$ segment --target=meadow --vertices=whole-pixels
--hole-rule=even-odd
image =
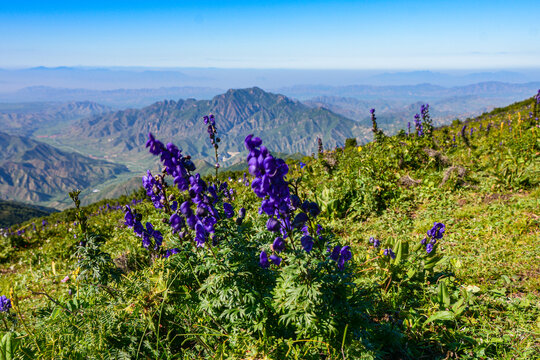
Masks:
[[[175,359],[534,359],[540,351],[540,232],[539,95],[472,119],[454,121],[449,127],[433,128],[428,106],[423,106],[407,128],[394,136],[387,136],[377,127],[376,112],[372,111],[374,141],[360,146],[350,138],[342,148],[326,149],[321,140],[318,153],[298,160],[279,160],[265,146],[264,133],[246,137],[246,171],[217,171],[211,176],[199,177],[189,156],[172,144],[164,144],[150,134],[147,147],[163,168],[163,172],[142,174],[143,189],[133,195],[81,207],[78,190],[70,193],[76,207],[2,230],[0,244],[0,359]],[[201,126],[208,127],[209,145],[219,154],[219,118],[201,118]]]

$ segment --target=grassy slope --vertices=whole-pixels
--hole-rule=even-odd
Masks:
[[[393,307],[379,308],[374,316],[392,313],[402,321],[403,331],[410,341],[426,351],[423,355],[429,358],[459,356],[463,358],[530,358],[539,349],[538,338],[540,331],[540,276],[539,213],[540,203],[538,147],[538,129],[519,130],[518,113],[525,119],[529,111],[527,101],[486,115],[468,123],[468,128],[495,123],[489,134],[473,135],[468,147],[458,135],[456,148],[447,140],[448,165],[438,167],[429,159],[416,168],[402,169],[388,165],[394,172],[387,177],[390,185],[376,184],[374,188],[394,189],[395,194],[383,208],[371,208],[368,202],[357,201],[359,194],[380,191],[368,187],[374,184],[361,183],[365,163],[380,157],[372,143],[360,149],[346,149],[344,153],[330,154],[338,162],[329,173],[319,161],[312,159],[304,170],[292,165],[292,177],[301,176],[304,180],[303,191],[316,197],[324,208],[320,222],[353,245],[356,262],[368,261],[373,252],[367,240],[372,235],[384,243],[392,239],[408,239],[414,243],[420,241],[435,220],[447,225],[446,235],[441,242],[442,251],[455,269],[451,279],[474,294],[474,304],[455,324],[441,323],[421,328],[408,322],[409,316],[393,312],[400,308],[400,294],[389,292],[383,304],[395,303]],[[11,252],[1,265],[0,294],[7,294],[10,287],[15,288],[28,315],[33,306],[47,302],[45,298],[31,294],[28,289],[46,289],[54,296],[64,296],[67,286],[58,282],[72,269],[69,246],[74,243],[73,213],[60,213],[48,218],[52,225],[37,233],[25,236],[24,244]],[[104,248],[115,258],[127,252],[140,253],[138,239],[122,227],[122,212],[98,210],[103,203],[86,208],[96,216],[90,218],[90,224],[114,235]],[[461,165],[469,171],[462,185],[454,178],[442,187],[441,183],[445,170],[451,165]],[[415,311],[428,317],[436,311],[438,306],[428,300],[433,295],[427,287],[420,305]],[[405,175],[422,181],[420,185],[410,189],[393,187],[397,179]],[[332,212],[330,204],[333,199],[349,206]],[[448,128],[450,137],[461,129],[462,123]],[[440,145],[444,143],[443,131],[437,131]],[[510,115],[512,131],[506,123],[501,128],[500,121],[508,121]],[[329,198],[325,193],[325,188],[336,192]],[[143,212],[150,212],[150,205],[142,206]],[[365,266],[366,276],[370,277],[369,264]],[[409,294],[406,301],[414,303]]]

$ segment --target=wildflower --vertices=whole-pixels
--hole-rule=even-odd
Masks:
[[[344,246],[340,251],[340,256],[338,260],[338,268],[341,270],[343,270],[345,262],[349,261],[352,257],[352,254],[349,246]]]
[[[415,114],[414,118],[415,120],[415,128],[417,132],[417,137],[418,135],[420,137],[424,135],[422,123],[420,119],[420,115],[419,114]]]
[[[376,248],[380,246],[380,242],[379,240],[374,238],[375,237],[370,237],[369,242]]]
[[[314,240],[311,236],[307,235],[303,235],[305,236],[302,236],[301,241],[302,247],[303,247],[305,251],[309,253],[312,250],[314,243],[313,239]]]
[[[68,282],[70,280],[69,275],[68,275],[60,281],[63,283],[64,283]]]
[[[274,232],[278,232],[280,228],[280,224],[279,221],[274,218],[269,218],[266,225],[268,231]]]
[[[272,251],[280,252],[284,250],[285,248],[285,243],[283,238],[281,237],[276,237],[271,247],[274,250]]]
[[[391,248],[388,248],[384,250],[383,253],[384,256],[388,256],[392,258],[393,259],[397,258],[396,257],[395,253],[393,252]]]
[[[232,218],[234,215],[234,210],[231,204],[224,202],[223,204],[225,215],[228,218]]]
[[[272,254],[271,256],[270,254],[270,259],[275,265],[279,266],[282,260],[281,258],[274,254]]]
[[[268,260],[268,257],[265,251],[261,251],[260,256],[260,260],[259,262],[261,267],[263,268],[267,268],[271,265],[270,264]]]
[[[431,228],[433,229],[428,230],[427,234],[430,238],[435,239],[440,239],[442,238],[445,231],[445,225],[441,223],[435,222],[433,227]]]
[[[11,300],[9,299],[4,295],[3,295],[1,296],[0,297],[0,312],[8,312],[10,308],[12,308]]]

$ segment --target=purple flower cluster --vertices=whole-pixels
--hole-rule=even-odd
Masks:
[[[396,257],[396,256],[392,249],[390,248],[388,248],[384,250],[383,253],[384,256],[388,256],[393,259],[397,258]]]
[[[182,151],[173,144],[169,142],[166,147],[160,141],[155,139],[153,135],[150,132],[148,136],[149,137],[146,146],[152,154],[158,156],[159,154],[164,167],[165,172],[171,176],[174,180],[174,182],[180,191],[184,191],[188,189],[189,185],[188,178],[191,172],[196,170],[195,166],[191,160],[191,156],[183,156]],[[149,184],[153,183],[148,178]],[[145,186],[148,194],[149,189]],[[150,171],[147,176],[151,176]]]
[[[345,262],[349,261],[352,258],[352,254],[349,246],[340,247],[339,245],[334,247],[330,256],[331,259],[337,262],[339,271],[344,269]]]
[[[433,227],[429,230],[427,232],[427,238],[424,238],[420,243],[426,247],[426,251],[428,254],[432,252],[433,248],[437,241],[438,240],[442,238],[445,231],[445,225],[441,223],[435,222]],[[430,239],[428,242],[428,238]]]
[[[0,296],[0,312],[8,312],[12,307],[11,300],[6,297],[7,296],[4,295]]]
[[[153,225],[149,222],[146,223],[146,229],[142,224],[140,220],[140,216],[132,211],[129,205],[124,206],[125,218],[125,225],[133,229],[136,235],[142,238],[142,243],[143,247],[147,249],[151,247],[153,238],[154,242],[154,250],[158,250],[161,246],[163,241],[162,233],[154,229]]]
[[[369,242],[374,246],[372,247],[376,248],[380,246],[380,242],[379,240],[374,238],[375,237],[370,237]]]
[[[202,247],[211,238],[215,238],[215,226],[221,217],[216,207],[222,202],[224,216],[231,219],[234,215],[234,209],[230,203],[224,202],[224,198],[232,198],[233,190],[229,189],[226,182],[216,185],[209,185],[201,178],[200,174],[190,175],[195,168],[188,155],[184,157],[176,146],[170,143],[165,146],[150,134],[147,145],[153,155],[161,155],[161,160],[165,167],[165,173],[170,175],[174,178],[174,182],[180,191],[187,191],[190,197],[179,205],[175,200],[170,207],[166,209],[170,216],[169,223],[173,231],[183,238],[189,228],[195,231],[194,239],[198,247]],[[163,176],[158,176],[157,180],[151,177],[150,171],[143,180],[147,193],[151,198],[156,208],[163,208],[163,204],[168,203],[163,190],[165,183]],[[205,122],[214,129],[215,122],[213,116],[205,118]],[[175,253],[173,248],[164,255],[168,256]],[[212,134],[216,134],[212,129]]]
[[[255,177],[251,185],[252,189],[257,196],[262,199],[259,214],[266,213],[269,217],[266,224],[267,230],[279,234],[275,239],[271,247],[273,254],[269,256],[265,251],[261,251],[259,258],[260,266],[267,269],[271,263],[280,266],[282,258],[277,255],[286,249],[286,239],[292,240],[292,231],[300,231],[302,235],[300,241],[302,248],[309,254],[313,249],[316,240],[309,234],[308,223],[320,214],[320,208],[315,202],[303,201],[295,194],[291,194],[288,183],[285,179],[289,169],[285,161],[273,157],[262,143],[260,138],[250,135],[245,138],[245,146],[249,152],[247,159],[250,174]],[[349,246],[343,248],[339,247],[338,255],[334,256],[339,268],[343,268],[345,262],[352,257]],[[318,224],[315,231],[319,240],[323,242],[322,227]]]
[[[142,181],[143,186],[146,191],[147,196],[150,198],[156,209],[162,209],[165,202],[165,197],[163,191],[163,183],[162,179],[159,175],[154,177],[151,173],[149,169],[146,176],[143,176]]]

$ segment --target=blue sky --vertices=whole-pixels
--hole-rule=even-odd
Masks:
[[[118,66],[331,69],[483,69],[540,67],[540,26],[537,1],[292,1],[160,1],[156,3],[137,1],[0,1],[0,67],[53,66]]]

